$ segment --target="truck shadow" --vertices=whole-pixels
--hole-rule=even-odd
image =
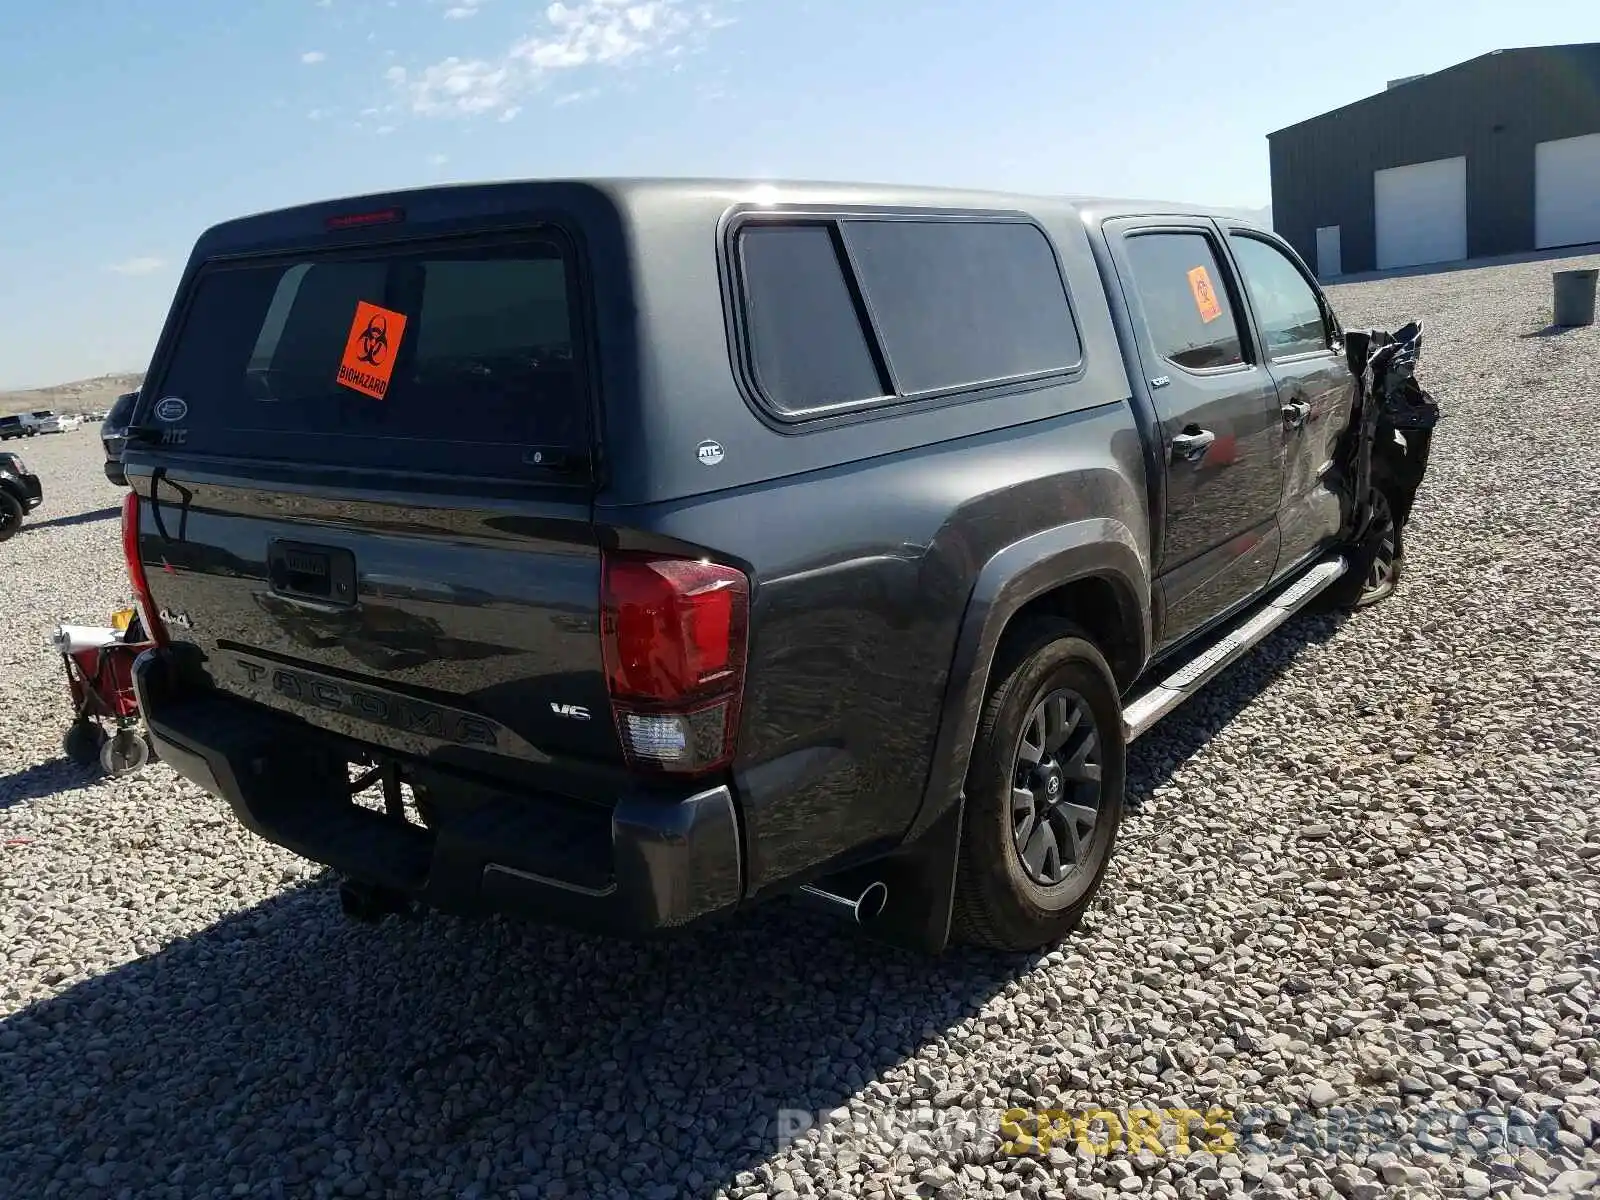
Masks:
[[[780,1148],[780,1111],[827,1114],[985,1005],[1039,958],[956,951],[929,961],[877,946],[823,917],[779,902],[715,927],[654,943],[607,941],[504,921],[467,922],[436,915],[358,927],[340,918],[332,880],[324,875],[0,1020],[0,1178],[26,1196],[59,1179],[63,1194],[144,1194],[166,1187],[189,1194],[554,1195],[549,1179],[563,1179],[567,1196],[707,1195],[767,1161]],[[1217,700],[1180,711],[1136,745],[1131,779],[1136,805],[1254,696],[1253,687],[1219,687]],[[1269,640],[1248,669],[1264,681],[1337,626],[1330,618],[1300,618]],[[656,1187],[675,1177],[677,1193]]]
[[[120,517],[121,511],[120,505],[101,509],[38,521],[31,521],[23,527],[23,532],[37,531],[49,528],[68,527],[108,520]]]

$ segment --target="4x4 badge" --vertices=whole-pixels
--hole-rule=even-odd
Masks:
[[[714,466],[720,463],[724,457],[724,449],[719,442],[709,439],[701,442],[697,448],[697,456],[700,463],[706,466]]]

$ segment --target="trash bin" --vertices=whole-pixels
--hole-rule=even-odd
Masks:
[[[1563,327],[1594,325],[1595,320],[1597,280],[1600,276],[1600,269],[1584,269],[1554,272],[1553,325]]]

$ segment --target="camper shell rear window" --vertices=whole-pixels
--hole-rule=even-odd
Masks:
[[[354,468],[413,470],[510,479],[545,476],[552,470],[587,472],[592,420],[577,318],[576,275],[570,250],[562,238],[541,236],[410,243],[209,263],[198,273],[185,303],[179,334],[141,422],[181,452]]]

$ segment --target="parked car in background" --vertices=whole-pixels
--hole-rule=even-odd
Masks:
[[[0,453],[0,541],[8,540],[22,527],[25,517],[42,503],[42,487],[37,476],[29,472],[21,457],[13,453]]]
[[[23,420],[35,433],[61,433],[78,427],[81,422],[76,415],[56,413],[52,410],[39,410],[24,415]]]
[[[207,231],[188,263],[125,448],[124,552],[153,648],[134,666],[140,706],[163,761],[229,803],[248,829],[345,873],[345,911],[368,919],[419,901],[453,912],[503,911],[622,933],[672,928],[792,892],[905,946],[1037,949],[1074,928],[1104,877],[1123,812],[1126,747],[1309,603],[1354,609],[1391,594],[1436,410],[1408,375],[1421,331],[1346,331],[1307,265],[1272,231],[1192,207],[904,188],[635,180],[527,182],[426,189],[251,215]],[[382,785],[384,811],[354,794]]]
[[[139,392],[135,390],[118,396],[111,408],[104,416],[101,424],[100,435],[105,456],[104,471],[107,479],[118,486],[126,486],[127,482],[121,461],[122,452],[127,440],[127,430]]]

